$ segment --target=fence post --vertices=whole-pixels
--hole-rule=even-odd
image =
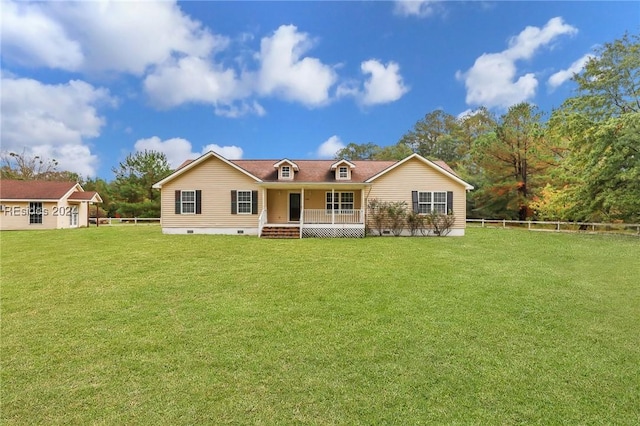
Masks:
[[[485,220],[486,219],[482,218],[482,228],[486,227],[485,226]],[[639,234],[640,232],[640,227],[639,229]]]
[[[506,219],[503,219],[503,228],[506,228]]]
[[[138,217],[134,218],[134,225],[137,225],[137,218]]]
[[[531,230],[531,222],[529,219],[528,224],[528,230]]]
[[[558,220],[557,225],[556,231],[559,232],[560,230],[560,220],[559,222]]]

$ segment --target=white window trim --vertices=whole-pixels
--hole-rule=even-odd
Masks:
[[[180,214],[189,215],[194,214],[195,216],[196,212],[196,190],[181,190],[180,201]],[[193,193],[193,201],[184,201],[184,193]],[[184,211],[184,208],[185,204],[192,204],[193,206],[193,212],[188,212]]]
[[[345,165],[341,165],[336,168],[336,180],[350,180],[351,178],[351,171],[349,167]],[[346,176],[344,177],[341,176],[341,172],[342,168],[346,170]]]
[[[252,213],[253,198],[252,200],[253,193],[252,190],[237,190],[236,193],[236,213],[240,215],[251,215]],[[240,198],[240,194],[243,193],[249,193],[249,200],[247,201],[241,201]],[[245,205],[247,202],[249,207],[248,212],[241,212],[240,207],[241,204]]]
[[[332,192],[328,190],[325,194],[325,209],[330,215],[335,204],[338,204],[338,208],[334,212],[335,215],[342,214],[351,214],[351,212],[355,210],[355,192],[351,191],[342,191],[340,192],[336,191]],[[343,208],[342,194],[351,194],[352,198],[352,202],[344,202],[344,204],[352,204],[352,209]],[[328,202],[327,197],[328,194],[333,194],[331,203]],[[328,205],[332,208],[327,208]],[[335,200],[337,197],[337,203]]]
[[[294,178],[294,174],[295,170],[294,167],[289,164],[284,164],[286,165],[281,165],[278,170],[279,170],[279,179],[282,180],[293,180]],[[288,167],[289,173],[288,177],[284,175],[284,169]]]
[[[430,212],[434,211],[436,205],[444,205],[444,213],[442,214],[447,214],[447,191],[418,191],[418,210],[419,214],[430,214]],[[426,194],[430,194],[430,202],[420,202],[420,194]],[[435,194],[444,194],[444,202],[435,202]],[[422,205],[427,206],[427,212],[421,212],[420,206]]]

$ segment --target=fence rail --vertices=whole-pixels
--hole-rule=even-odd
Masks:
[[[110,226],[117,225],[127,225],[131,224],[136,225],[145,225],[160,224],[160,218],[105,218],[101,217],[96,219],[96,217],[92,217],[88,219],[91,225],[99,224],[97,226],[104,225]]]
[[[617,233],[640,236],[640,224],[615,223],[578,222],[558,221],[537,221],[533,220],[527,221],[496,219],[466,219],[467,224],[484,227],[498,227],[505,228],[509,227],[520,228],[524,228],[534,231],[576,232],[609,233]]]

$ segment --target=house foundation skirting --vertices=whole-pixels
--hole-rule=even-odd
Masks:
[[[346,224],[340,225],[305,224],[302,229],[302,238],[361,238],[365,237],[365,230],[364,225],[357,224],[353,225]]]
[[[197,228],[162,228],[163,234],[207,234],[230,235],[258,235],[258,228]]]

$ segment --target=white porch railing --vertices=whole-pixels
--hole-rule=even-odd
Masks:
[[[259,223],[258,236],[260,236],[262,235],[262,231],[264,226],[267,222],[267,210],[265,209],[263,209],[260,214],[259,219]]]
[[[364,210],[358,209],[330,210],[324,209],[304,209],[302,220],[304,224],[362,224],[364,220]]]

